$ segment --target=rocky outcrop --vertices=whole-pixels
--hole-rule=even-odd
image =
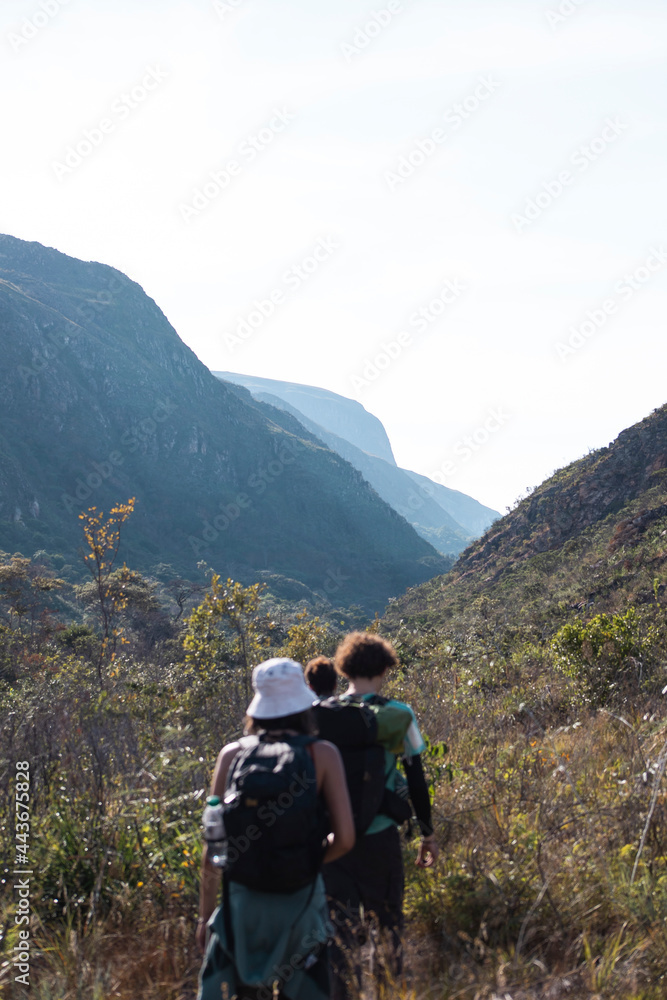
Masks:
[[[558,548],[604,518],[620,511],[627,503],[653,487],[667,482],[667,406],[663,406],[641,422],[623,431],[614,442],[557,472],[520,503],[516,509],[503,518],[478,542],[470,546],[462,555],[455,567],[456,574],[462,576],[474,572],[484,575],[501,569],[515,559]],[[643,516],[647,524],[652,520],[649,511]]]

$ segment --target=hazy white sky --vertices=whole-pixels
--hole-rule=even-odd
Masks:
[[[318,385],[358,399],[385,423],[399,464],[434,477],[501,510],[550,472],[600,445],[666,401],[664,316],[667,299],[666,96],[667,8],[657,0],[422,0],[284,0],[3,0],[0,10],[2,58],[2,231],[113,265],[137,280],[162,308],[180,335],[208,367]]]

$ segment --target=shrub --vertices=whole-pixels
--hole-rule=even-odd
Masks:
[[[600,614],[586,622],[579,620],[568,623],[561,627],[552,641],[552,649],[557,655],[558,666],[566,675],[583,682],[585,700],[595,707],[617,699],[615,693],[627,694],[628,690],[636,690],[642,678],[643,659],[648,644],[640,634],[640,623],[635,609],[631,608],[624,614],[609,615]]]

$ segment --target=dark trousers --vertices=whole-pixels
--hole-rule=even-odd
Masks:
[[[323,867],[323,874],[336,934],[329,950],[331,969],[331,1000],[349,1000],[362,988],[361,948],[370,942],[374,976],[381,986],[389,978],[395,979],[402,974],[402,954],[401,935],[403,928],[402,908],[404,887],[403,859],[398,829],[393,826],[386,830],[359,838],[353,850],[336,861]]]

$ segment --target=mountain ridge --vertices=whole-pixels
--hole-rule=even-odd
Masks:
[[[137,510],[127,526],[122,550],[127,561],[144,570],[170,562],[179,573],[197,574],[196,563],[203,558],[220,571],[248,582],[267,572],[279,587],[281,578],[298,581],[321,594],[332,573],[341,581],[333,599],[378,610],[405,586],[447,568],[433,548],[371,490],[356,470],[298,425],[284,426],[284,418],[215,378],[182,341],[155,302],[134,281],[108,265],[80,261],[52,249],[0,235],[0,329],[5,361],[0,377],[0,547],[21,551],[46,548],[72,551],[80,540],[76,506],[108,509],[111,504],[137,495]]]
[[[465,546],[473,536],[466,531],[423,490],[420,496],[414,488],[406,492],[406,480],[404,471],[377,456],[366,453],[348,441],[335,435],[308,418],[288,403],[268,393],[256,393],[255,398],[289,411],[316,437],[358,469],[379,495],[413,525],[418,533],[447,556]],[[435,540],[442,540],[443,536],[452,547],[448,552],[440,548]],[[415,511],[419,511],[420,522],[414,522]]]
[[[323,414],[326,418],[327,429],[353,444],[360,449],[383,459],[391,464],[396,465],[390,442],[383,424],[359,402],[322,388],[298,383],[253,376],[239,376],[234,373],[214,371],[214,375],[223,381],[244,385],[251,393],[266,392],[282,398],[309,419],[321,424]]]
[[[462,553],[448,574],[411,589],[389,607],[387,623],[426,621],[434,628],[456,618],[461,625],[479,613],[480,602],[495,609],[498,630],[541,636],[552,634],[559,626],[582,613],[616,613],[631,605],[651,603],[665,590],[667,563],[667,404],[620,433],[611,443],[555,472]]]
[[[215,372],[216,376],[230,384],[244,385],[258,399],[262,399],[289,411],[318,438],[356,467],[380,496],[413,525],[418,534],[449,558],[456,556],[471,540],[479,535],[499,514],[462,493],[440,485],[421,475],[399,468],[394,461],[390,462],[358,446],[363,435],[350,432],[349,422],[331,418],[332,407],[320,412],[317,406],[318,393],[325,392],[328,398],[336,401],[335,406],[350,412],[364,411],[363,421],[372,416],[359,404],[342,396],[309,386],[298,386],[310,401],[309,413],[300,408],[303,393],[293,393],[295,384],[237,374]],[[377,418],[371,418],[383,427]],[[338,427],[340,434],[332,427]]]

